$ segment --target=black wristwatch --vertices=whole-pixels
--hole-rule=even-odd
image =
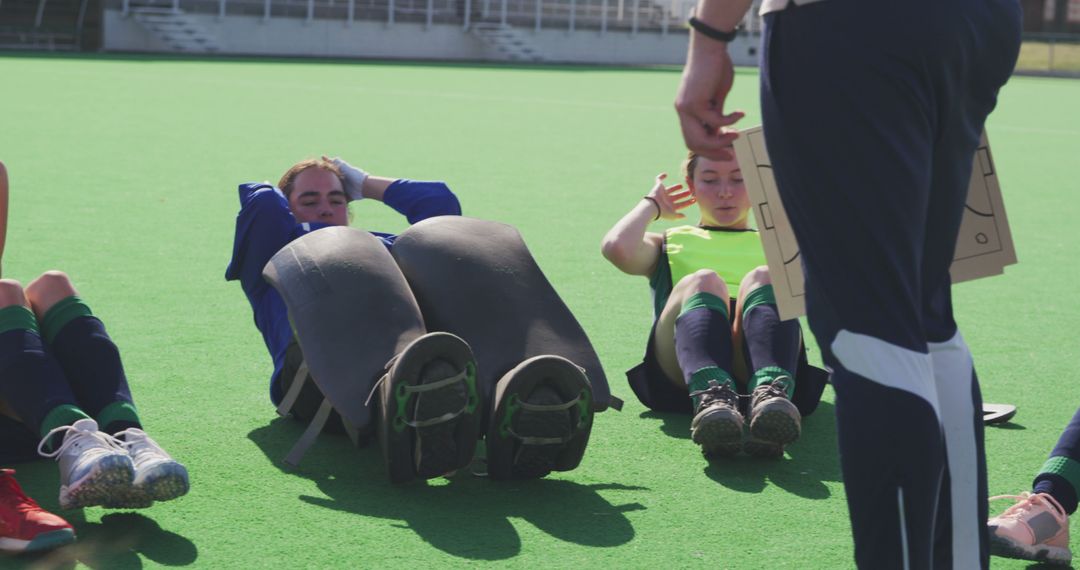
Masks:
[[[722,42],[729,43],[735,39],[738,31],[738,27],[728,32],[725,32],[712,27],[692,15],[688,21],[689,26],[699,33],[714,40]]]

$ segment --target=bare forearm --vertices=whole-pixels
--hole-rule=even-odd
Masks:
[[[642,199],[607,232],[602,243],[602,253],[611,263],[624,272],[632,274],[649,274],[656,262],[657,254],[655,248],[647,239],[647,226],[656,219],[657,209],[653,202]]]
[[[397,178],[388,178],[369,175],[364,181],[362,187],[362,193],[365,198],[383,201],[385,192],[392,184],[398,180]]]

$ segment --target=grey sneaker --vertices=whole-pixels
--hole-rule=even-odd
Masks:
[[[691,425],[692,440],[701,447],[705,456],[730,456],[736,454],[741,448],[744,419],[738,409],[739,397],[735,391],[730,380],[722,384],[711,379],[707,388],[689,393],[691,398],[698,398],[694,416]]]
[[[743,449],[749,454],[761,457],[778,457],[782,455],[784,446],[797,440],[801,433],[801,415],[796,407],[787,396],[786,391],[792,380],[787,375],[780,375],[769,383],[758,386],[751,395],[750,410],[750,437]]]
[[[143,508],[151,506],[155,501],[167,501],[182,496],[189,491],[189,478],[186,468],[175,460],[141,429],[129,428],[116,434],[116,438],[122,441],[122,445],[127,451],[134,465],[135,473],[131,486],[125,494],[112,496],[110,502],[106,502],[104,506],[114,508]]]
[[[82,419],[69,426],[62,426],[52,430],[42,439],[38,449],[40,455],[58,460],[61,485],[59,499],[60,508],[71,509],[107,504],[126,493],[134,477],[134,465],[126,450],[115,438],[98,430],[97,423],[92,419]],[[62,443],[55,451],[47,452],[42,450],[54,435],[65,435]]]

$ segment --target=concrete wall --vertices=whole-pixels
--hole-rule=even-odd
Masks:
[[[264,55],[408,59],[479,60],[501,60],[501,55],[474,35],[464,31],[460,24],[434,24],[428,29],[421,23],[396,23],[389,26],[385,22],[356,21],[350,26],[339,20],[314,20],[310,22],[297,18],[275,18],[265,21],[259,16],[227,16],[221,19],[217,15],[188,13],[205,31],[214,36],[221,47],[220,53],[235,55]],[[650,32],[609,31],[605,34],[592,30],[543,29],[537,32],[530,28],[520,30],[550,62],[617,64],[683,64],[688,36],[684,33],[661,34]],[[104,15],[103,48],[107,51],[166,52],[172,51],[133,19],[124,16],[117,9],[106,9]],[[730,50],[737,65],[756,65],[756,41],[741,38],[731,45]]]

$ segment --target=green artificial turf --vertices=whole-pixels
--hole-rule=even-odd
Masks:
[[[673,69],[520,68],[489,66],[240,60],[4,56],[0,157],[11,173],[12,197],[4,276],[26,281],[54,267],[69,273],[119,345],[146,429],[192,472],[189,496],[134,513],[95,509],[64,513],[77,527],[80,543],[47,556],[0,560],[0,565],[81,563],[98,569],[155,566],[240,567],[456,567],[489,562],[518,567],[843,568],[853,566],[850,531],[836,452],[831,389],[783,460],[761,461],[745,457],[708,464],[688,437],[689,418],[649,413],[635,400],[622,375],[642,354],[650,318],[647,282],[615,271],[598,254],[603,233],[649,189],[657,172],[677,173],[684,151],[671,105],[679,74]],[[538,481],[497,483],[469,476],[394,487],[386,481],[377,445],[355,452],[342,437],[323,437],[297,470],[280,463],[302,427],[276,418],[268,398],[269,360],[239,285],[222,279],[231,250],[238,182],[276,180],[293,161],[322,154],[339,155],[376,175],[445,180],[459,195],[466,214],[514,224],[595,343],[615,394],[627,401],[624,411],[600,414],[582,467]],[[1001,276],[956,287],[957,317],[976,358],[986,401],[1015,403],[1020,410],[1012,424],[986,430],[991,494],[1024,491],[1080,402],[1080,300],[1077,296],[1080,204],[1075,170],[1080,150],[1080,81],[1013,78],[988,126],[1020,263]],[[42,462],[18,466],[20,482],[47,508],[58,509],[56,465]],[[354,226],[400,232],[406,222],[377,202],[354,205]],[[740,70],[729,101],[747,111],[746,126],[759,123],[756,70]],[[994,559],[995,568],[1022,568],[1025,563]]]

